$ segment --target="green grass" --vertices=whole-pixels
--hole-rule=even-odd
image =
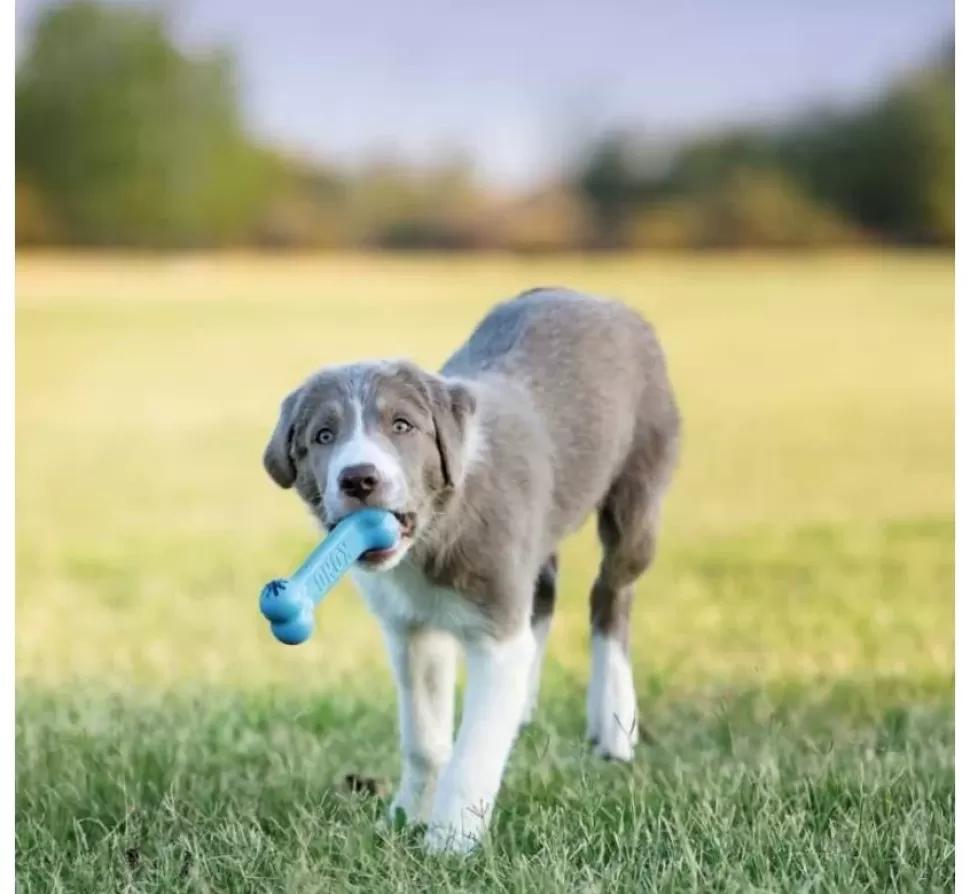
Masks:
[[[17,870],[19,891],[773,891],[953,891],[953,271],[950,257],[873,257],[519,262],[508,260],[145,261],[21,260],[17,269]],[[315,538],[303,509],[266,479],[258,461],[281,396],[314,366],[353,357],[408,353],[431,366],[441,361],[495,298],[550,281],[624,297],[655,320],[668,352],[685,420],[684,456],[665,514],[660,557],[641,585],[632,628],[641,712],[651,735],[632,768],[598,764],[582,741],[587,591],[596,565],[595,539],[587,528],[568,543],[539,721],[516,746],[489,846],[469,861],[425,857],[413,836],[375,833],[379,801],[344,791],[342,774],[396,775],[393,695],[375,624],[345,586],[320,611],[314,641],[291,651],[272,643],[254,606],[260,584],[295,564]]]
[[[338,780],[364,758],[375,770],[394,770],[394,714],[388,704],[363,697],[248,696],[202,693],[141,700],[34,696],[19,718],[18,852],[23,892],[135,890],[149,892],[495,890],[530,891],[940,891],[953,889],[953,761],[951,709],[935,684],[885,687],[848,685],[781,692],[741,691],[666,703],[651,715],[656,743],[631,769],[595,763],[581,743],[580,689],[565,685],[546,705],[543,720],[517,744],[489,847],[471,860],[428,858],[409,835],[377,835],[375,802],[343,792]]]

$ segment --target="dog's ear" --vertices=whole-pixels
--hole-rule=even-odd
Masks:
[[[454,487],[463,477],[465,437],[469,421],[476,409],[476,398],[469,388],[460,383],[447,380],[433,375],[430,390],[436,442],[440,458],[443,478],[446,487]]]
[[[263,463],[267,472],[277,485],[285,489],[292,487],[296,479],[296,469],[292,449],[297,406],[303,390],[301,387],[290,394],[283,400],[278,421],[263,454]]]

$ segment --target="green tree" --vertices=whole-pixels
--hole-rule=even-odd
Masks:
[[[804,121],[780,136],[780,153],[786,165],[816,197],[833,205],[867,229],[898,241],[952,243],[954,231],[955,99],[952,55],[942,54],[929,65],[900,79],[872,104],[849,113],[819,115]]]
[[[757,128],[735,128],[684,141],[665,165],[646,167],[637,161],[645,155],[634,134],[610,134],[596,143],[572,181],[591,209],[602,242],[615,246],[634,244],[798,245],[857,240],[861,230],[890,240],[952,244],[954,232],[955,95],[953,46],[951,41],[927,65],[899,80],[873,101],[839,112],[817,112],[795,120]]]
[[[77,1],[45,9],[35,23],[32,40],[18,68],[16,84],[16,164],[18,181],[27,181],[40,193],[66,239],[76,243],[157,246],[216,244],[241,240],[248,235],[269,189],[271,168],[265,155],[251,146],[239,121],[232,58],[223,51],[192,59],[176,49],[164,17],[155,11]]]
[[[586,202],[592,222],[592,243],[598,247],[615,248],[623,244],[630,217],[641,202],[644,183],[635,163],[636,149],[635,136],[620,131],[609,134],[593,145],[574,178],[574,189]]]

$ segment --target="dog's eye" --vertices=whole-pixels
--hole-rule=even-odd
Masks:
[[[413,425],[405,419],[401,418],[398,418],[393,421],[391,429],[394,434],[405,434],[409,432],[413,429]]]
[[[332,442],[334,436],[332,431],[327,428],[322,428],[316,432],[313,439],[316,444],[324,445]]]

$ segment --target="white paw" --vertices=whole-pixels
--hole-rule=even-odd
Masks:
[[[424,774],[405,770],[397,791],[391,801],[387,811],[386,820],[393,827],[403,824],[408,825],[427,823],[432,813],[437,782],[437,774]]]
[[[382,818],[378,822],[378,827],[382,829],[397,829],[407,826],[418,825],[427,821],[427,812],[421,810],[420,806],[415,806],[399,796],[395,795]]]
[[[432,852],[468,853],[476,848],[483,840],[487,831],[492,811],[492,803],[484,798],[471,798],[449,797],[438,797],[425,838],[425,847]]]
[[[595,753],[602,758],[624,761],[632,760],[638,737],[638,721],[636,697],[630,664],[622,645],[610,637],[594,634],[592,644],[592,667],[587,699],[587,738],[595,744]]]
[[[444,853],[467,854],[477,848],[484,839],[487,829],[487,820],[475,816],[476,811],[471,808],[465,808],[463,818],[454,822],[436,819],[432,820],[426,833],[424,843],[427,850],[433,853]]]
[[[611,724],[607,723],[597,739],[594,748],[594,753],[601,758],[626,762],[633,761],[635,746],[638,740],[637,729],[637,720],[636,715],[622,723],[617,716]]]

